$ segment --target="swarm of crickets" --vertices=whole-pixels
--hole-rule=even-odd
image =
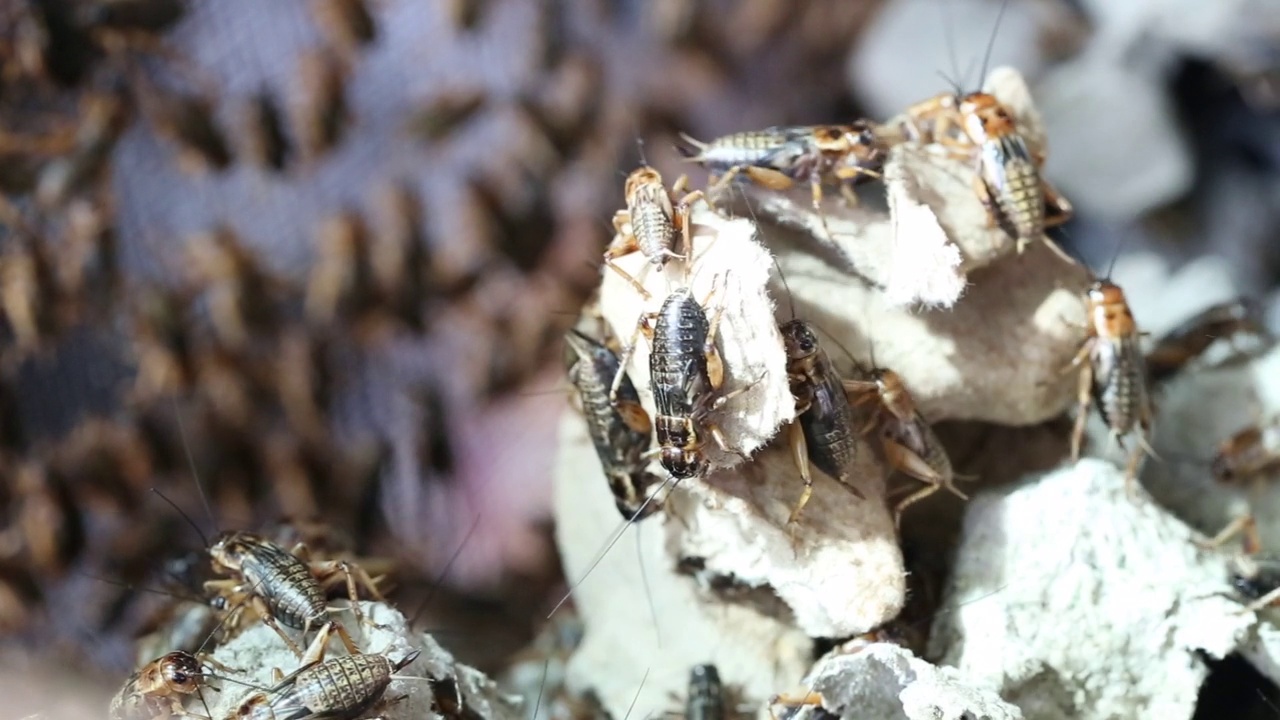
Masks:
[[[1043,235],[1045,227],[1070,215],[1070,207],[1040,178],[1044,144],[1020,77],[997,69],[983,92],[938,96],[885,123],[771,129],[689,144],[690,157],[717,176],[704,190],[691,192],[646,167],[631,173],[595,308],[566,339],[575,359],[568,373],[581,402],[561,454],[591,460],[562,462],[558,498],[589,484],[608,489],[624,527],[657,517],[672,570],[715,593],[767,588],[780,600],[769,611],[804,637],[863,638],[840,646],[855,652],[870,641],[916,645],[914,628],[895,624],[907,597],[898,529],[948,497],[959,503],[970,494],[932,424],[953,419],[1022,427],[1053,419],[1078,402],[1070,454],[1079,457],[1087,414],[1096,406],[1115,439],[1127,447],[1126,470],[1132,479],[1146,450],[1153,419],[1147,384],[1174,375],[1222,335],[1261,330],[1255,311],[1243,302],[1218,306],[1171,332],[1146,353],[1120,288],[1067,258]],[[312,559],[303,544],[237,531],[211,542],[207,553],[221,578],[206,585],[214,605],[194,604],[113,699],[111,719],[194,716],[352,719],[373,716],[511,717],[517,712],[475,671],[453,664],[426,638],[413,638],[399,615],[380,602],[384,577],[372,562],[341,556]],[[580,653],[600,638],[625,636],[641,605],[613,602],[574,582],[587,632]],[[1225,477],[1240,477],[1277,458],[1272,432],[1230,438],[1215,466]],[[696,667],[687,715],[720,718],[730,712],[717,671]],[[557,528],[570,578],[586,577],[600,549],[567,540],[571,528]],[[782,629],[751,647],[722,636],[745,666],[776,655]],[[788,689],[767,681],[746,685],[738,668],[721,665],[727,681],[756,702]],[[637,683],[629,678],[596,694],[616,717],[633,701]],[[886,185],[887,211],[855,193],[882,181]],[[841,187],[847,208],[825,201],[824,188]],[[581,504],[558,513],[565,527],[583,514]],[[783,195],[797,185],[811,190],[807,203]],[[672,614],[697,615],[700,608],[667,605]],[[351,602],[336,607],[327,598],[337,591]],[[729,189],[747,191],[748,203],[737,204]],[[683,688],[684,670],[663,683]]]
[[[457,662],[427,634],[421,633],[381,595],[392,566],[386,559],[359,559],[340,551],[326,552],[327,558],[313,557],[306,540],[326,537],[325,527],[310,536],[291,525],[276,533],[225,531],[211,541],[205,552],[217,577],[203,584],[211,602],[188,601],[176,606],[171,623],[141,644],[142,664],[110,701],[110,720],[149,720],[182,717],[267,720],[288,718],[437,717],[513,717],[519,701],[497,691],[495,684],[478,671]],[[329,601],[334,592],[344,595],[345,601]]]
[[[776,615],[812,638],[866,637],[918,648],[919,628],[894,627],[907,595],[898,531],[943,502],[964,502],[970,492],[951,457],[983,449],[946,447],[932,426],[947,419],[1021,427],[1045,423],[1076,407],[1069,441],[1071,462],[1080,459],[1088,416],[1096,408],[1123,458],[1129,488],[1149,450],[1154,417],[1149,384],[1170,377],[1226,334],[1264,332],[1256,308],[1242,300],[1215,306],[1167,334],[1146,353],[1122,288],[1067,256],[1044,232],[1071,217],[1071,207],[1040,174],[1046,157],[1043,132],[1020,75],[1003,67],[992,72],[982,92],[940,94],[883,123],[767,128],[701,142],[685,136],[687,159],[710,171],[706,187],[692,190],[685,176],[670,184],[651,166],[636,168],[627,179],[598,294],[567,338],[579,408],[563,425],[556,508],[560,525],[584,525],[579,497],[587,484],[607,485],[621,520],[601,545],[584,546],[591,533],[558,527],[560,547],[586,629],[582,668],[628,653],[612,626],[631,624],[644,610],[618,600],[639,589],[593,588],[587,578],[627,527],[661,516],[664,559],[715,603],[746,589],[767,589],[782,603]],[[593,675],[594,688],[615,713],[630,700],[639,671],[623,681]],[[753,687],[761,679],[740,668],[734,680],[758,701],[784,689]],[[737,654],[772,653],[772,637],[734,647]],[[728,648],[736,626],[726,622],[709,635]],[[708,617],[690,606],[680,620],[685,635],[698,635],[689,617]],[[887,209],[864,192],[883,184]],[[1220,464],[1243,456],[1232,444],[1225,444]],[[677,638],[658,655],[674,658]],[[1263,454],[1280,461],[1274,444]],[[825,197],[838,187],[840,203]]]

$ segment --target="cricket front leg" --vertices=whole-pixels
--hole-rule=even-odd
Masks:
[[[857,408],[879,399],[879,386],[876,382],[842,379],[842,386],[851,407]],[[865,427],[862,432],[866,432]]]
[[[177,718],[191,718],[195,720],[214,720],[208,715],[203,715],[189,710],[184,707],[175,699],[169,709],[170,717]]]
[[[380,629],[386,628],[367,620],[364,615],[357,593],[357,586],[362,587],[374,601],[385,603],[386,599],[378,589],[372,579],[363,568],[346,561],[338,561],[338,570],[344,575],[351,605],[358,621]]]
[[[776,694],[769,699],[769,712],[772,719],[777,720],[777,716],[773,710],[773,706],[780,705],[790,708],[798,708],[808,706],[814,706],[821,707],[823,702],[822,694],[815,692],[808,692],[803,695],[793,695],[785,693]]]
[[[852,208],[859,206],[859,200],[856,193],[854,191],[851,183],[847,182],[842,182],[840,185],[841,194],[846,207]]]
[[[876,383],[867,381],[842,380],[842,384],[851,408],[858,409],[866,405],[880,400],[879,387]],[[881,413],[877,410],[867,414],[865,421],[856,431],[861,435],[866,435],[881,425]]]
[[[305,564],[310,564],[312,560],[312,554],[308,545],[304,542],[297,542],[290,550],[290,554],[294,555],[299,560]]]
[[[848,207],[856,207],[860,204],[856,194],[853,190],[854,185],[864,180],[883,180],[883,173],[856,165],[837,168],[833,173],[839,184],[841,193]]]
[[[220,623],[223,638],[230,638],[239,631],[242,617],[250,596],[249,592],[235,579],[208,580],[202,585],[204,594],[211,597],[211,603],[217,611],[224,613]]]
[[[826,215],[822,208],[822,201],[824,194],[822,188],[821,176],[815,170],[810,179],[812,206],[815,213],[819,217],[824,233],[828,239],[834,242],[835,238],[829,227]]]
[[[218,672],[227,675],[240,674],[244,671],[242,669],[234,668],[215,660],[211,657],[206,656],[200,659],[201,664],[212,668]]]

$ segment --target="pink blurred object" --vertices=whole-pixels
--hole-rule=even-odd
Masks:
[[[562,368],[553,365],[538,373],[529,383],[509,396],[482,406],[461,402],[449,406],[447,419],[455,462],[453,477],[442,477],[424,465],[414,445],[396,444],[396,463],[383,479],[383,510],[393,534],[426,573],[437,577],[449,565],[443,584],[461,590],[477,590],[493,583],[509,570],[529,572],[544,570],[553,549],[536,526],[550,518],[551,472],[560,414],[568,409],[567,391],[551,390],[564,385]],[[400,427],[410,429],[416,424],[401,422]]]

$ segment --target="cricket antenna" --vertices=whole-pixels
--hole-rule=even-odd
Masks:
[[[861,366],[858,360],[840,340],[838,337],[816,324],[811,323],[813,327],[820,331],[841,350],[848,359],[854,363],[855,367],[860,370]],[[873,371],[875,368],[873,345],[872,344],[872,357],[871,361]],[[868,338],[869,343],[873,342]]]
[[[647,667],[640,684],[628,708],[627,712],[624,716],[623,720],[629,720],[630,717],[639,699],[644,686],[651,671],[651,667]]]
[[[181,517],[187,521],[200,537],[206,548],[210,547],[210,542],[208,537],[198,526],[186,512],[157,488],[152,486],[150,490],[173,508]]]
[[[452,554],[436,580],[433,584],[417,610],[407,623],[408,627],[413,628],[435,594],[460,556],[462,551],[478,527],[481,515],[477,513],[464,537]]]
[[[959,70],[954,39],[950,0],[942,0],[941,4],[944,17],[944,42],[947,50],[951,76],[939,70],[937,73],[952,89],[957,96],[964,95],[964,90],[960,82]]]
[[[121,581],[77,570],[71,572],[86,578],[129,590],[194,602],[203,602],[203,599],[195,595],[189,595]]]
[[[635,518],[643,516],[646,509],[661,492],[663,488],[669,488],[668,497],[680,480],[669,474],[656,491],[649,495],[629,519],[625,519],[622,524],[612,535],[610,540],[591,562],[583,576],[573,583],[563,597],[559,600],[546,617],[548,621],[571,598],[573,593],[590,575],[621,537],[629,526],[635,523]]]
[[[1280,709],[1267,695],[1260,687],[1254,687],[1255,691],[1266,705],[1275,711],[1276,716],[1280,716]]]
[[[197,686],[196,690],[201,704],[204,708],[206,712],[206,717],[212,718],[214,717],[210,710],[203,693],[203,688]],[[204,673],[202,671],[201,676],[204,677],[209,677]]]
[[[1103,278],[1109,282],[1111,279],[1115,264],[1124,246],[1125,239],[1123,236],[1117,243],[1116,248],[1109,263],[1106,274]]]
[[[1002,0],[996,19],[984,56],[978,81],[979,88],[985,80],[998,31],[1006,9],[1008,5],[1008,0]]]
[[[1166,451],[1161,454],[1166,458],[1180,464],[1184,464],[1202,467],[1209,467],[1213,464],[1213,460],[1193,455]]]
[[[776,256],[771,255],[771,260],[776,271],[786,290],[789,306],[790,316],[792,320],[796,320],[796,315],[794,297],[790,289],[788,280],[777,261]]]
[[[629,120],[636,146],[638,158],[642,166],[651,167],[647,159],[645,149],[645,143],[640,123],[635,115],[630,115]]]
[[[545,689],[551,658],[549,653],[544,661],[544,665],[538,695],[536,700],[533,714],[531,720],[538,720],[542,700]]]
[[[950,75],[942,71],[936,71],[937,76],[944,81],[948,85],[955,95],[960,96],[964,94],[963,89],[959,82]]]
[[[636,556],[640,571],[642,583],[644,588],[652,620],[654,624],[655,637],[657,641],[658,648],[662,649],[662,641],[659,621],[650,586],[645,566],[640,534],[644,526],[637,525],[635,536],[635,544]]]
[[[940,618],[959,612],[963,608],[994,597],[1010,586],[1011,582],[1005,582],[997,587],[976,597],[967,599],[958,603],[953,607],[943,609],[939,608],[921,617],[917,617],[903,622],[904,626],[916,630],[927,630],[928,624],[936,622]]]
[[[1120,260],[1120,248],[1123,242],[1119,243],[1116,243],[1116,251],[1111,256],[1111,263],[1107,263],[1107,278],[1109,282],[1111,278],[1111,273],[1114,273],[1116,268],[1116,260]]]
[[[224,682],[227,682],[252,689],[267,692],[271,692],[270,688],[247,682],[224,675],[207,672],[202,670],[201,677],[208,678]],[[205,666],[202,663],[202,669]],[[213,689],[218,690],[218,688]]]
[[[635,139],[639,158],[642,165],[649,166],[645,150],[645,142],[643,136],[637,132]]]
[[[171,398],[179,434],[192,476],[201,499],[203,506],[212,526],[217,530],[218,524],[210,506],[207,495],[201,483],[183,421],[176,395]],[[206,547],[210,546],[206,540]]]
[[[249,593],[245,594],[241,600],[224,613],[212,630],[207,634],[204,640],[193,655],[201,655],[210,642],[230,619],[239,615],[239,611],[247,604],[262,584],[266,580],[265,576],[252,585]]]

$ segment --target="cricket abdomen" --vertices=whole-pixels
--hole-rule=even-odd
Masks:
[[[298,703],[317,714],[335,718],[355,718],[373,706],[381,697],[391,682],[392,664],[385,656],[373,654],[351,655],[327,660],[298,674],[291,693]]]
[[[691,417],[697,397],[710,388],[704,349],[710,329],[705,313],[686,287],[673,292],[661,307],[655,326],[650,363],[650,382],[658,415]]]
[[[1019,135],[1011,135],[989,141],[983,148],[984,178],[1001,213],[1020,239],[1033,240],[1043,235],[1045,215],[1043,189],[1038,168],[1028,152],[1025,142]]]
[[[643,254],[655,265],[663,266],[669,257],[668,253],[673,250],[675,235],[673,220],[662,205],[652,202],[637,203],[628,210],[632,232]]]
[[[1093,388],[1095,401],[1108,428],[1117,436],[1125,436],[1146,417],[1147,396],[1143,374],[1143,360],[1134,338],[1123,338],[1119,340],[1099,340],[1095,353],[1097,369]]]
[[[857,441],[854,434],[852,414],[840,380],[828,367],[824,367],[825,372],[820,373],[822,381],[812,386],[810,407],[800,418],[810,459],[813,464],[829,476],[845,484],[851,482],[851,470],[856,454]],[[818,362],[825,363],[825,357]]]
[[[293,555],[272,544],[263,544],[245,559],[242,570],[245,579],[267,603],[273,615],[280,623],[295,629],[304,629],[320,625],[325,617],[327,604],[324,592],[306,564]]]

